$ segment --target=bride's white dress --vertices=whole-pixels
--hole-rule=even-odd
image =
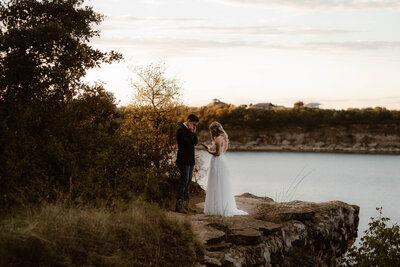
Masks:
[[[210,161],[210,165],[208,173],[208,180],[207,184],[206,197],[204,209],[204,213],[208,215],[220,215],[225,217],[229,216],[240,215],[247,215],[248,213],[239,209],[238,211],[232,189],[229,171],[226,161],[225,155],[226,149],[225,151],[222,145],[221,149],[222,153],[218,156],[212,156]]]

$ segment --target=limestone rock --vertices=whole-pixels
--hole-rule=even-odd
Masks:
[[[168,215],[179,219],[190,220],[194,231],[200,241],[204,244],[206,251],[203,265],[208,266],[338,266],[343,255],[352,244],[357,236],[359,207],[338,201],[333,201],[318,203],[295,201],[284,203],[275,202],[269,198],[258,197],[248,193],[235,197],[238,208],[247,211],[249,215],[232,217],[208,216],[201,213],[204,203],[198,203],[197,207],[200,212],[193,215],[185,215],[169,211]]]
[[[317,142],[315,144],[316,147],[321,147],[325,146],[325,143],[321,141]]]
[[[282,143],[282,145],[286,146],[291,144],[290,141],[286,140],[283,140]]]
[[[312,129],[304,129],[296,127],[290,127],[274,130],[270,129],[262,131],[249,131],[237,137],[230,140],[230,150],[263,151],[291,151],[326,152],[369,153],[400,154],[400,134],[399,136],[400,127],[393,125],[387,125],[378,130],[372,130],[367,127],[354,125],[351,128],[323,126]],[[198,133],[201,139],[209,138],[208,131],[202,131]]]

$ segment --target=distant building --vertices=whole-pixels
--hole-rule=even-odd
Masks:
[[[258,103],[253,105],[252,103],[250,104],[249,104],[248,108],[260,109],[269,110],[276,110],[285,109],[286,107],[281,105],[277,105],[270,103]]]
[[[284,109],[287,107],[280,105],[275,105],[274,108],[276,110]]]
[[[305,107],[312,108],[320,109],[318,108],[322,105],[320,103],[312,102],[313,103],[309,103],[305,105]]]
[[[252,107],[258,109],[271,110],[276,106],[271,103],[259,103],[257,104],[251,105]]]
[[[214,99],[206,106],[210,106],[223,105],[227,105],[227,104],[223,102],[218,99]]]

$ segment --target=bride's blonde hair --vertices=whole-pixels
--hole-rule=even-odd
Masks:
[[[220,123],[216,121],[215,121],[211,123],[209,127],[210,132],[212,141],[214,141],[216,137],[222,135],[227,144],[229,144],[229,139],[227,134]]]

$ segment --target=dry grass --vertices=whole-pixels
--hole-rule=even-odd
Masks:
[[[263,220],[274,222],[281,222],[286,219],[283,213],[286,212],[291,205],[290,201],[292,201],[297,189],[306,177],[310,175],[314,171],[310,171],[305,173],[306,165],[298,174],[287,189],[282,191],[275,196],[275,201],[271,201],[267,200],[257,205],[256,210],[256,218]]]
[[[208,226],[209,225],[224,232],[225,232],[229,233],[234,226],[236,222],[235,218],[233,217],[212,216],[208,219],[208,220],[209,222]]]
[[[257,205],[256,210],[256,218],[262,220],[273,222],[281,222],[280,216],[279,215],[282,210],[283,210],[284,206],[284,204],[282,205],[278,205],[280,204],[273,202],[275,203],[267,202],[267,201]]]
[[[202,248],[193,233],[189,222],[180,223],[166,217],[162,211],[155,206],[141,202],[137,202],[120,211],[112,211],[103,209],[83,208],[70,208],[60,205],[43,205],[41,209],[32,211],[27,210],[11,217],[6,218],[0,222],[0,266],[157,266],[192,266],[202,258]]]

